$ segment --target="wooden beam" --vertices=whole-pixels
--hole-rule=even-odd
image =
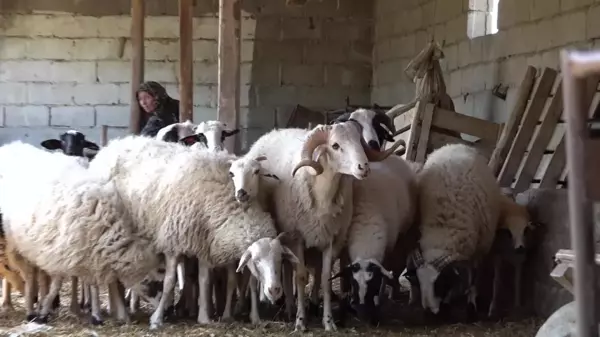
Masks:
[[[180,95],[179,118],[181,122],[188,120],[193,121],[193,33],[192,27],[193,13],[193,0],[179,0],[179,20],[180,38],[179,42],[180,52],[179,75],[180,79],[179,86]]]
[[[145,10],[145,0],[131,0],[131,31],[130,31],[132,47],[131,70],[132,71],[131,84],[130,116],[129,131],[134,134],[139,134],[141,127],[141,113],[139,105],[137,102],[137,91],[144,80],[144,32]]]
[[[218,120],[226,124],[231,128],[238,128],[238,116],[240,104],[240,55],[241,43],[240,39],[241,23],[241,0],[219,0],[219,37],[218,60]],[[225,147],[229,152],[234,152],[235,146],[235,141],[234,137],[229,137],[225,139]]]

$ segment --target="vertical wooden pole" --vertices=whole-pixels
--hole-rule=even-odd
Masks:
[[[219,0],[219,37],[218,60],[218,120],[228,125],[229,128],[238,128],[238,116],[240,105],[240,55],[241,43],[240,39],[241,23],[241,0]],[[225,148],[232,153],[235,149],[235,141],[234,137],[228,137],[225,141]]]
[[[137,101],[136,93],[140,85],[144,80],[144,34],[145,8],[145,0],[131,0],[131,36],[132,50],[131,69],[132,73],[131,82],[130,116],[129,131],[134,134],[139,134],[140,130],[140,125],[141,113],[139,105]]]
[[[180,81],[179,85],[180,95],[179,119],[182,123],[187,120],[193,121],[193,43],[193,33],[192,29],[193,15],[193,0],[179,0],[180,37],[180,58],[179,69]]]
[[[571,243],[575,253],[575,295],[577,320],[577,336],[586,337],[598,336],[598,327],[596,320],[595,288],[596,284],[595,263],[594,227],[592,203],[587,194],[588,188],[586,178],[586,156],[590,155],[587,151],[587,106],[582,105],[586,98],[586,80],[585,75],[578,79],[573,73],[573,62],[568,51],[562,50],[561,57],[563,80],[562,92],[564,103],[566,126],[566,151],[569,189],[568,187],[568,197]]]

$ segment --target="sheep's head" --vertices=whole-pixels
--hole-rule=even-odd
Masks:
[[[99,147],[96,143],[89,141],[85,139],[85,135],[78,131],[74,130],[70,130],[60,134],[59,139],[48,139],[41,142],[41,146],[49,150],[60,150],[67,155],[72,156],[77,156],[84,157],[84,149],[88,149],[94,151],[99,151]]]
[[[387,270],[375,259],[363,259],[359,258],[349,265],[342,268],[332,279],[339,277],[351,280],[352,289],[351,302],[358,314],[360,319],[365,319],[368,315],[375,324],[374,318],[377,311],[375,310],[379,305],[379,294],[382,283],[386,281],[385,278],[393,279],[393,273]]]
[[[202,134],[205,138],[204,146],[213,151],[219,151],[224,149],[224,142],[226,138],[234,135],[239,133],[240,129],[228,129],[226,124],[219,121],[206,121],[201,123],[196,127],[195,134]]]
[[[282,296],[281,273],[282,262],[285,259],[294,264],[300,263],[295,254],[285,245],[288,235],[286,232],[282,232],[275,238],[261,238],[250,245],[241,257],[236,272],[241,272],[244,267],[248,267],[253,276],[262,283],[262,290],[271,303],[275,303]]]
[[[319,125],[309,132],[304,142],[301,152],[301,161],[293,168],[292,176],[294,176],[298,169],[305,166],[309,166],[315,171],[315,175],[319,175],[323,173],[325,164],[331,171],[343,174],[352,175],[358,179],[363,179],[367,177],[370,171],[369,165],[369,161],[381,161],[393,154],[396,149],[401,145],[406,145],[403,140],[399,141],[385,151],[376,151],[370,148],[361,135],[361,127],[355,123],[340,123],[331,125]]]
[[[174,123],[164,127],[159,130],[154,138],[168,142],[177,142],[184,138],[194,135],[196,126],[191,121],[187,120],[188,121],[178,123]],[[191,145],[190,143],[185,145]]]
[[[391,118],[384,113],[379,113],[375,111],[361,108],[356,110],[353,112],[344,114],[335,119],[332,123],[338,123],[350,121],[353,121],[359,124],[362,128],[362,136],[366,143],[374,150],[379,151],[383,145],[384,141],[394,142],[393,135],[395,131],[395,127]]]
[[[164,276],[165,278],[165,264],[162,258],[159,267],[153,270],[147,275],[146,275],[142,281],[131,286],[131,289],[135,291],[142,298],[149,303],[155,308],[158,304],[162,295]]]
[[[260,181],[261,177],[265,177],[269,179],[280,180],[276,175],[265,172],[260,163],[262,161],[268,158],[264,156],[260,156],[255,158],[250,158],[242,157],[232,161],[229,171],[229,175],[233,182],[235,191],[235,197],[238,202],[245,203],[256,198],[259,192]]]
[[[506,195],[502,195],[501,198],[502,212],[498,229],[498,233],[502,236],[509,235],[512,240],[514,251],[521,254],[525,252],[527,240],[531,235],[531,233],[534,228],[528,211],[526,207],[519,204],[510,197]]]

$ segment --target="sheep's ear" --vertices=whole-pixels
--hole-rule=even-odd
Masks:
[[[244,252],[244,253],[240,259],[240,261],[236,270],[236,273],[240,273],[247,264],[249,261],[252,255],[249,248]]]
[[[195,143],[200,142],[204,144],[208,143],[207,142],[205,135],[203,133],[200,133],[196,134],[184,137],[179,140],[179,143],[188,146],[194,145]]]
[[[44,148],[51,150],[61,149],[62,147],[62,143],[60,140],[54,139],[47,139],[49,140],[42,141],[41,144]]]
[[[282,253],[283,257],[292,263],[297,265],[298,264],[300,263],[299,259],[296,256],[288,247],[284,246],[282,246]]]
[[[313,155],[314,161],[319,162],[319,159],[323,156],[327,154],[327,149],[328,149],[326,145],[322,144],[323,145],[320,145],[314,150]]]
[[[92,150],[96,150],[96,151],[100,150],[99,146],[96,143],[89,141],[86,140],[84,143],[84,147]]]

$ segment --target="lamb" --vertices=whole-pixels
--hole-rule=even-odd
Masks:
[[[366,143],[373,149],[379,151],[383,145],[384,141],[394,142],[395,127],[392,119],[384,113],[377,112],[372,110],[364,109],[360,108],[352,112],[345,113],[339,116],[330,123],[331,124],[341,123],[349,121],[354,121],[361,125],[362,129],[362,136]]]
[[[410,167],[401,157],[391,156],[382,162],[371,164],[371,174],[366,179],[354,181],[353,201],[354,207],[351,224],[348,235],[347,251],[350,264],[342,267],[334,277],[341,277],[352,282],[352,301],[361,319],[369,317],[371,323],[376,325],[379,321],[378,313],[380,295],[386,284],[384,276],[393,281],[390,258],[395,259],[406,260],[406,256],[392,256],[400,236],[404,235],[411,227],[415,219],[417,197],[416,176]],[[396,278],[405,267],[401,266],[396,272]]]
[[[413,253],[413,261],[420,286],[422,306],[435,314],[439,313],[441,303],[447,303],[464,294],[468,295],[469,303],[474,306],[476,293],[472,272],[476,270],[481,258],[489,252],[493,242],[501,210],[500,189],[493,174],[487,165],[487,160],[471,147],[461,144],[449,144],[439,148],[431,153],[418,175],[420,228],[421,234],[418,247]]]
[[[225,139],[236,134],[241,130],[237,129],[228,129],[227,125],[219,121],[206,121],[201,123],[196,127],[195,132],[197,134],[202,134],[204,137],[204,141],[200,143],[210,150],[214,151],[223,150],[223,146]]]
[[[272,217],[258,207],[244,208],[230,197],[233,186],[228,174],[230,162],[235,156],[224,152],[198,151],[177,143],[170,143],[146,137],[129,136],[114,140],[101,150],[90,165],[89,171],[96,175],[109,178],[114,181],[139,230],[152,239],[152,246],[165,255],[166,263],[163,294],[157,307],[150,319],[150,329],[156,329],[162,325],[165,307],[172,297],[177,257],[183,255],[196,256],[200,262],[199,275],[200,303],[198,313],[198,323],[205,324],[210,322],[207,309],[209,268],[228,265],[240,261],[238,271],[248,266],[253,275],[263,283],[266,296],[274,302],[281,296],[281,288],[278,276],[281,262],[284,258],[294,263],[298,260],[291,250],[283,245],[277,236]],[[258,313],[253,309],[252,322],[258,322]]]
[[[0,148],[0,161],[6,163],[10,161],[11,165],[3,165],[0,169],[0,206],[3,211],[3,227],[10,256],[20,256],[25,263],[18,265],[26,280],[26,307],[29,320],[33,318],[32,298],[34,267],[41,269],[52,277],[50,291],[44,300],[38,319],[43,322],[47,321],[51,304],[58,292],[64,277],[78,277],[92,285],[92,324],[101,323],[100,310],[98,300],[98,284],[108,284],[115,294],[118,279],[129,287],[136,287],[142,279],[159,265],[159,258],[148,241],[133,231],[133,223],[113,183],[107,179],[89,175],[87,169],[78,163],[79,157],[72,158],[61,153],[50,153],[17,141]],[[117,298],[117,315],[120,320],[129,321],[122,299]],[[44,174],[35,171],[42,164],[45,170]]]
[[[275,185],[272,197],[276,222],[282,231],[298,231],[303,239],[294,248],[294,252],[300,261],[296,271],[297,305],[296,330],[305,330],[305,315],[304,288],[306,284],[304,250],[314,247],[323,253],[321,281],[323,285],[324,303],[323,323],[326,330],[336,330],[331,313],[330,283],[331,269],[334,257],[343,244],[352,214],[352,177],[363,179],[369,175],[370,170],[369,161],[381,161],[390,155],[401,143],[397,143],[385,152],[377,152],[371,149],[361,137],[359,124],[354,123],[342,123],[331,125],[319,125],[312,130],[295,128],[274,130],[264,135],[255,142],[246,155],[252,159],[264,155],[269,159],[262,163],[266,171],[279,177],[282,181]],[[286,301],[291,300],[291,283],[284,280]],[[310,170],[300,169],[309,166]]]

